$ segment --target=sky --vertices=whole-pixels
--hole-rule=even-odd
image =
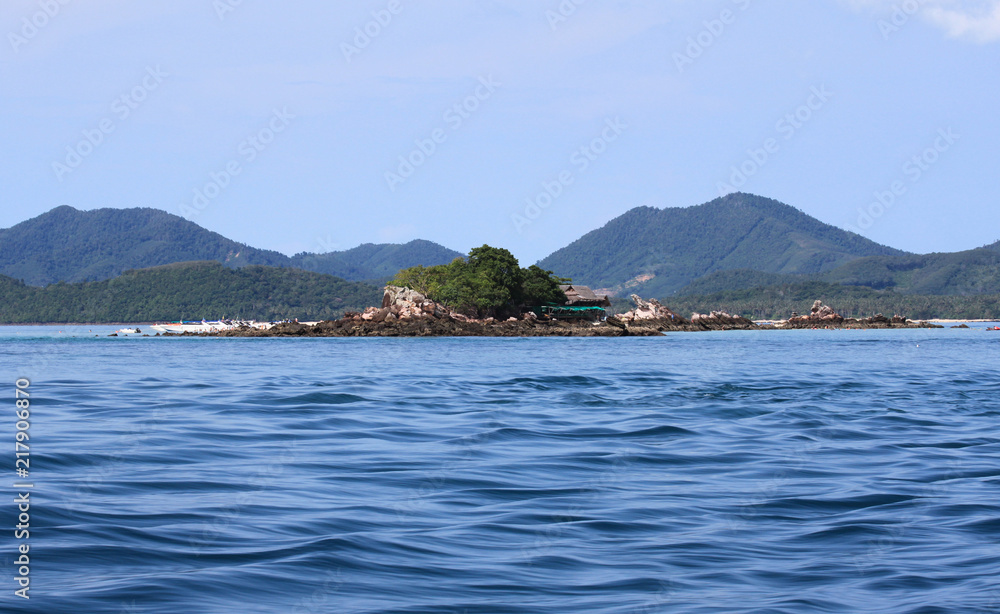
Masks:
[[[1000,0],[426,0],[320,1],[191,0],[151,3],[126,0],[4,0],[0,5],[0,227],[9,227],[63,204],[79,209],[149,207],[167,210],[240,242],[289,254],[341,250],[364,244],[428,239],[462,252],[483,244],[509,248],[526,266],[636,206],[687,207],[739,190],[781,200],[821,220],[891,246],[919,253],[968,249],[1000,240],[995,182],[1000,166]]]

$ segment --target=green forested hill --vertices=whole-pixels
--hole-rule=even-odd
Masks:
[[[1000,295],[952,296],[917,295],[875,290],[870,288],[818,282],[801,282],[740,290],[732,290],[707,294],[674,296],[664,300],[664,304],[685,316],[693,312],[704,313],[714,310],[722,310],[756,319],[785,319],[793,312],[808,313],[814,300],[821,300],[846,317],[866,317],[881,313],[888,316],[898,314],[915,319],[945,318],[962,319],[1000,319]]]
[[[300,268],[334,275],[355,281],[386,278],[409,266],[445,264],[462,254],[428,241],[414,241],[405,245],[363,245],[348,251],[325,254],[300,254],[292,258],[277,252],[253,248],[229,239],[178,216],[154,209],[104,209],[82,211],[63,206],[7,229],[0,229],[0,274],[23,280],[30,285],[43,286],[60,281],[73,282],[108,279],[130,269],[138,269],[180,262],[213,260],[231,267],[258,265]]]
[[[824,281],[852,285],[868,286],[877,289],[890,288],[898,292],[914,294],[951,295],[1000,294],[1000,252],[988,249],[976,249],[961,252],[867,258],[856,260],[818,277]]]
[[[175,264],[128,272],[109,280],[79,283],[60,283],[41,288],[27,285],[17,280],[0,276],[0,323],[139,322],[190,319],[240,318],[262,320],[297,318],[301,320],[317,320],[338,317],[346,310],[360,310],[367,306],[380,304],[382,290],[371,285],[346,281],[328,275],[291,269],[255,266],[232,269],[214,261]]]
[[[878,290],[891,290],[903,294],[940,295],[959,295],[1000,294],[1000,251],[977,249],[963,252],[920,255],[878,256],[857,259],[830,271],[807,275],[785,275],[746,270],[720,271],[696,280],[679,291],[679,295],[710,294],[717,292],[813,281],[868,287]]]
[[[0,230],[0,274],[22,280],[31,285],[42,286],[60,281],[82,281],[107,279],[127,270],[185,261],[214,260],[233,266],[252,264],[284,266],[288,258],[280,253],[255,249],[228,239],[177,216],[155,209],[102,209],[81,212],[66,205],[7,229]]]
[[[695,207],[658,209],[643,207],[634,209],[542,260],[538,265],[594,287],[622,290],[632,280],[637,293],[647,296],[667,296],[706,274],[729,269],[748,269],[770,273],[815,273],[830,270],[857,258],[880,255],[905,255],[902,251],[883,246],[857,235],[823,223],[792,207],[767,198],[737,193]]]
[[[297,254],[290,259],[290,265],[298,268],[327,274],[353,280],[384,280],[392,277],[400,270],[416,266],[431,266],[449,263],[456,258],[463,257],[463,254],[426,240],[415,240],[405,244],[365,244],[349,250],[322,254],[303,253]]]
[[[814,276],[773,273],[767,273],[744,269],[721,271],[709,274],[694,281],[678,291],[675,296],[705,295],[738,290],[745,290],[754,288],[802,283],[817,281]],[[664,300],[675,301],[673,297]]]

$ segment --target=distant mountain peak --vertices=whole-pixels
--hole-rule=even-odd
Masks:
[[[878,255],[900,255],[904,253],[819,221],[796,208],[776,200],[745,193],[733,193],[696,206],[663,208],[639,207],[632,209],[542,260],[540,266],[594,287],[627,289],[653,296],[667,296],[710,272],[736,269],[750,269],[771,273],[810,273],[829,270],[857,258]]]
[[[6,230],[0,228],[0,274],[22,280],[31,285],[42,286],[61,281],[76,282],[109,279],[129,270],[190,261],[217,261],[233,268],[254,265],[303,268],[355,281],[392,276],[398,269],[386,272],[398,263],[431,265],[447,263],[460,254],[429,241],[415,240],[403,246],[367,244],[358,248],[317,257],[311,254],[301,254],[291,258],[274,251],[258,249],[229,239],[176,215],[154,208],[105,208],[82,211],[67,205],[62,205]]]

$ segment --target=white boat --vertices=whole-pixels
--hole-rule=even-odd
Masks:
[[[135,328],[125,328],[115,331],[115,334],[138,334],[142,331],[137,327]]]
[[[239,320],[229,320],[207,321],[203,320],[199,322],[191,321],[181,321],[170,323],[154,324],[151,329],[161,333],[207,333],[218,332],[246,327],[263,330],[270,328],[275,323],[268,322],[264,323],[251,320],[247,321]]]

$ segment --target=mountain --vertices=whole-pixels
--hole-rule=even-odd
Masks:
[[[234,267],[252,264],[284,266],[288,257],[277,252],[255,249],[207,230],[183,218],[155,209],[101,209],[82,212],[68,206],[62,206],[0,232],[0,274],[23,280],[30,285],[42,286],[60,281],[77,282],[112,278],[127,270],[185,261],[215,260]]]
[[[678,291],[677,295],[700,295],[778,285],[802,283],[809,281],[838,284],[848,286],[859,286],[905,294],[956,296],[1000,294],[1000,252],[987,248],[959,252],[920,255],[878,256],[859,258],[827,272],[800,275],[778,274],[747,270],[731,270],[712,273],[694,281]]]
[[[386,278],[405,266],[445,264],[461,254],[427,241],[414,241],[405,245],[364,245],[352,250],[319,255],[300,254],[292,258],[278,252],[258,249],[229,239],[178,216],[160,210],[145,208],[80,211],[68,206],[62,206],[0,232],[0,274],[23,280],[29,285],[43,286],[61,281],[76,282],[109,279],[129,269],[140,269],[180,262],[213,260],[235,268],[250,265],[300,268],[333,275],[354,281]]]
[[[392,277],[400,270],[419,265],[429,266],[448,263],[457,258],[463,257],[463,254],[426,240],[415,240],[405,244],[365,244],[349,250],[322,254],[299,253],[290,259],[291,266],[353,280],[384,280]]]
[[[347,281],[323,274],[292,269],[252,265],[237,269],[229,268],[217,261],[173,264],[127,272],[113,279],[79,283],[58,283],[43,288],[32,286],[5,276],[0,276],[0,323],[141,322],[186,319],[246,318],[264,321],[297,318],[304,321],[336,318],[348,310],[361,310],[366,306],[380,304],[382,290],[371,285]]]
[[[539,266],[581,283],[622,293],[637,292],[646,296],[668,296],[700,277],[718,271],[737,269],[749,269],[766,273],[806,274],[827,271],[861,257],[905,255],[902,251],[880,245],[865,238],[821,222],[792,207],[774,200],[738,192],[696,207],[657,209],[644,206],[631,210],[540,261]]]
[[[900,293],[938,295],[972,295],[1000,293],[1000,250],[981,248],[962,252],[888,257],[881,256],[859,259],[819,276],[824,281],[841,284],[893,290]]]
[[[767,273],[745,269],[736,269],[724,271],[718,271],[704,276],[688,284],[676,292],[675,296],[687,296],[708,295],[725,292],[738,291],[750,289],[819,281],[816,276],[773,273]],[[671,305],[676,300],[671,296]]]

